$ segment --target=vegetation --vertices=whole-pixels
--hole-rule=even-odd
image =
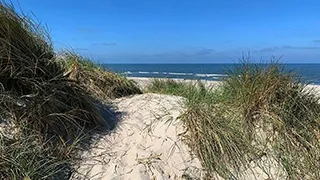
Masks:
[[[165,80],[154,80],[149,88],[150,92],[164,93],[184,96],[187,100],[187,111],[179,117],[185,124],[187,128],[187,133],[184,138],[186,142],[201,161],[210,176],[221,176],[228,179],[237,179],[245,176],[249,172],[243,170],[253,168],[251,164],[256,164],[273,179],[272,170],[268,169],[274,162],[279,163],[279,168],[284,172],[282,178],[287,177],[291,179],[319,179],[319,156],[320,150],[319,146],[320,100],[300,81],[298,76],[292,72],[285,71],[281,65],[276,62],[262,65],[251,64],[244,61],[241,66],[231,70],[219,88],[207,89],[200,83],[197,88],[192,84],[186,84]],[[262,162],[263,158],[270,160]]]
[[[131,82],[110,72],[105,72],[101,69],[73,54],[67,54],[66,59],[70,62],[81,64],[76,71],[67,71],[67,66],[60,61],[61,56],[55,54],[50,38],[46,31],[28,17],[17,13],[12,5],[1,1],[0,6],[0,118],[1,122],[0,137],[0,179],[68,179],[72,170],[71,165],[76,162],[78,149],[83,148],[90,145],[90,133],[105,129],[109,124],[103,113],[110,113],[97,98],[116,97],[141,92]]]
[[[140,94],[142,93],[133,80],[130,80],[125,77],[106,70],[91,62],[90,60],[76,54],[68,52],[65,52],[60,56],[59,61],[63,66],[66,70],[70,78],[76,80],[85,87],[88,93],[92,94],[96,97],[101,99],[112,98],[117,98],[134,94]]]
[[[186,83],[181,81],[177,81],[172,79],[152,79],[150,86],[147,87],[147,91],[150,92],[162,93],[166,94],[184,96],[182,97],[187,97],[188,95],[188,93],[193,94],[197,91],[197,88],[195,83],[189,82],[191,83]]]
[[[72,170],[70,165],[74,159],[70,157],[63,156],[59,156],[52,150],[52,146],[47,145],[47,144],[40,141],[38,136],[34,134],[24,135],[20,137],[16,138],[10,138],[3,136],[1,137],[0,156],[0,179],[24,179],[28,180],[35,179],[68,179]]]

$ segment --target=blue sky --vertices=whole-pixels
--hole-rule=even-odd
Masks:
[[[250,52],[252,57],[257,60],[261,58],[267,61],[273,55],[277,57],[283,56],[282,61],[289,63],[320,63],[320,0],[314,0],[174,0],[79,0],[75,1],[61,0],[46,1],[32,0],[19,0],[19,4],[26,14],[34,13],[39,22],[47,25],[56,49],[68,49],[72,47],[74,51],[93,58],[96,62],[107,63],[231,63],[240,58],[242,53]]]

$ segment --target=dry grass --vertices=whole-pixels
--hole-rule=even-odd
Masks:
[[[95,97],[102,99],[117,98],[134,94],[142,94],[141,90],[137,86],[134,81],[130,80],[125,77],[106,70],[99,66],[94,64],[88,59],[70,52],[64,52],[60,57],[58,61],[63,65],[67,72],[66,73],[70,78],[75,80],[84,86],[89,93],[95,95]]]

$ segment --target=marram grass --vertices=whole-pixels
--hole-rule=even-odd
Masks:
[[[198,85],[175,82],[171,80],[153,80],[148,90],[154,92],[178,95],[185,97],[187,101],[187,108],[180,118],[185,124],[187,129],[185,136],[186,142],[201,161],[209,177],[213,178],[217,176],[234,179],[244,178],[248,171],[244,172],[246,168],[252,168],[250,164],[257,163],[264,158],[273,158],[279,165],[279,171],[283,172],[280,178],[299,179],[319,179],[320,138],[320,99],[303,83],[299,80],[299,76],[293,72],[284,70],[281,64],[272,61],[272,63],[256,65],[244,62],[236,68],[228,71],[228,75],[219,87],[212,89],[202,88]],[[273,174],[267,171],[270,161],[260,165],[271,178]]]
[[[80,127],[93,127],[100,126],[104,121],[96,109],[93,98],[77,83],[64,76],[64,70],[56,61],[52,46],[50,40],[39,26],[26,17],[18,15],[11,7],[1,2],[0,7],[0,65],[1,69],[0,74],[1,92],[1,110],[6,112],[7,118],[12,120],[19,124],[23,124],[34,130],[42,132],[49,132],[58,135],[65,136],[69,136]]]
[[[130,80],[125,77],[106,70],[99,66],[94,64],[88,59],[70,52],[64,52],[59,56],[58,61],[65,69],[66,73],[70,79],[77,81],[84,86],[88,93],[89,93],[100,99],[117,98],[134,94],[140,94],[142,93],[138,86],[136,85],[134,81]]]
[[[79,56],[68,54],[71,63],[78,62],[81,66],[72,66],[80,69],[76,71],[69,71],[54,51],[49,34],[29,17],[17,13],[11,4],[0,1],[0,121],[0,179],[68,179],[73,171],[71,165],[76,163],[78,149],[90,146],[90,133],[108,127],[108,121],[102,116],[100,98],[111,97],[119,97],[136,93],[141,93],[139,89],[131,82],[110,72],[106,72],[89,62],[81,59],[73,60]]]

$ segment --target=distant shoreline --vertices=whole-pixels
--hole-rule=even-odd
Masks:
[[[237,67],[241,67],[241,64],[183,64],[106,64],[101,66],[109,70],[123,75],[129,77],[134,77],[157,78],[169,78],[190,79],[195,80],[199,79],[201,80],[220,81],[227,77],[229,73]],[[293,71],[300,77],[303,82],[309,82],[315,85],[320,85],[320,64],[279,64],[281,68],[283,67],[284,72],[289,72]]]
[[[138,86],[142,89],[146,89],[147,86],[151,84],[152,79],[167,79],[174,80],[180,82],[192,83],[196,83],[197,81],[201,81],[206,87],[210,87],[213,88],[216,86],[217,86],[221,85],[222,81],[210,80],[199,80],[189,79],[171,78],[158,78],[140,77],[127,77],[127,78],[132,80],[136,82]],[[314,90],[314,93],[320,96],[320,85],[316,85],[310,84],[306,86],[308,87],[307,88],[311,90]]]

